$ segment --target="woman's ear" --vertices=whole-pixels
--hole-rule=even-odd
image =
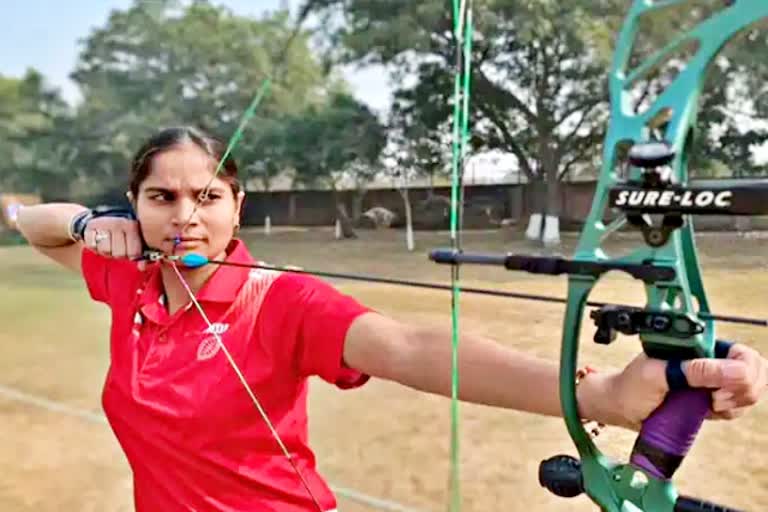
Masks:
[[[239,191],[236,196],[236,212],[235,225],[239,225],[243,209],[245,196],[245,191]]]
[[[135,211],[136,207],[136,200],[131,191],[127,191],[125,195],[127,199]]]
[[[235,196],[236,206],[235,212],[233,220],[233,237],[237,237],[239,233],[240,227],[240,221],[242,214],[242,210],[244,202],[245,194],[243,191],[239,191]]]

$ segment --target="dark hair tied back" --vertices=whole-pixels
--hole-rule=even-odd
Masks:
[[[153,158],[164,151],[184,143],[190,143],[194,144],[205,152],[218,164],[221,160],[226,150],[226,146],[224,142],[198,128],[187,126],[165,128],[147,140],[137,152],[132,161],[129,182],[129,189],[134,197],[138,196],[140,185],[148,176]],[[234,159],[229,155],[219,171],[219,177],[229,182],[234,195],[238,194],[241,188],[238,178],[238,168]]]

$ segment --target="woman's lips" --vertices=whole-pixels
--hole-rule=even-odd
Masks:
[[[200,238],[181,238],[176,244],[176,240],[171,240],[172,244],[173,242],[176,248],[186,249],[194,247],[200,245],[204,240]]]

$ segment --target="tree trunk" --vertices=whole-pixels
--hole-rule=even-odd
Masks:
[[[399,190],[403,200],[406,220],[406,240],[407,250],[411,252],[414,251],[415,246],[414,239],[413,227],[412,206],[410,201],[410,197],[408,192],[408,188],[403,188]]]
[[[546,210],[546,215],[542,239],[545,246],[559,246],[561,242],[559,225],[560,207],[560,180],[559,182],[556,168],[553,166],[547,173]]]
[[[297,196],[295,192],[291,192],[289,199],[289,216],[288,214],[290,224],[294,225],[296,224],[297,204]]]
[[[337,216],[337,220],[339,221],[343,238],[348,239],[355,239],[357,236],[352,222],[348,214],[346,206],[343,202],[341,196],[335,188],[333,194]]]
[[[367,191],[364,187],[360,189],[356,189],[353,197],[352,220],[357,221],[362,216],[363,212],[363,204]]]
[[[272,200],[271,194],[267,189],[263,194],[263,213],[266,218],[271,218]]]
[[[538,219],[541,224],[539,234],[544,245],[548,247],[559,246],[560,242],[559,216],[560,212],[559,195],[558,164],[556,160],[556,145],[547,137],[542,137],[539,148],[539,161],[541,168],[541,184],[546,190],[537,197],[542,201],[536,205],[541,209],[534,210],[542,215]]]
[[[544,224],[544,219],[546,206],[545,191],[545,185],[542,178],[530,182],[532,207],[526,232],[526,237],[528,240],[537,241],[541,240]]]

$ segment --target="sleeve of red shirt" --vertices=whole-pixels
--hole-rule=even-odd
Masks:
[[[278,316],[282,317],[283,334],[292,333],[291,356],[302,376],[318,376],[324,380],[343,389],[348,389],[362,386],[370,377],[344,364],[343,357],[344,345],[347,332],[353,321],[360,315],[372,310],[351,297],[342,293],[327,283],[312,276],[286,273],[275,282],[270,293],[271,297],[264,303],[267,308],[281,308]]]
[[[130,261],[107,258],[84,247],[81,257],[81,267],[83,276],[90,294],[94,301],[112,304],[118,293],[131,275],[139,272],[135,263]],[[124,288],[121,293],[127,293]]]

